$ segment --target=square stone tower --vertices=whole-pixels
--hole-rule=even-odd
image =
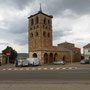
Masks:
[[[50,16],[46,14],[43,13],[41,9],[40,10],[39,12],[35,14],[30,16],[29,18],[28,16],[29,24],[28,31],[29,29],[28,33],[29,31],[29,35],[27,36],[29,36],[28,41],[29,39],[29,52],[36,49],[47,48],[53,47],[52,46],[52,20],[53,16],[50,15]]]
[[[49,15],[46,14],[42,12],[41,8],[39,9],[41,10],[37,13],[28,17],[29,24],[28,31],[28,36],[29,36],[28,38],[29,58],[38,58],[38,59],[40,63],[40,65],[47,64],[51,63],[56,60],[63,60],[67,62],[68,60],[68,63],[71,59],[69,52],[71,50],[73,50],[74,53],[72,57],[73,59],[72,61],[80,60],[80,49],[74,47],[74,44],[67,43],[61,44],[58,45],[60,46],[53,46],[52,43],[52,20],[53,16]]]

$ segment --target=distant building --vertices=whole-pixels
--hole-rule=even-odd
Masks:
[[[66,42],[58,44],[58,49],[59,47],[60,51],[67,51],[67,58],[69,58],[65,61],[70,62],[70,55],[69,55],[72,50],[72,61],[75,62],[79,62],[81,59],[81,52],[80,48],[75,47],[75,45],[73,43]]]
[[[29,23],[28,32],[29,38],[28,36],[29,51],[28,49],[29,53],[29,58],[36,57],[39,59],[41,65],[46,64],[52,63],[53,61],[58,60],[66,60],[64,61],[69,62],[71,61],[70,52],[72,49],[73,53],[72,60],[75,61],[80,61],[81,58],[80,49],[75,47],[74,44],[69,43],[67,42],[60,44],[57,45],[59,46],[53,46],[52,43],[53,39],[51,38],[53,37],[52,34],[52,20],[53,16],[52,15],[48,15],[42,12],[41,8],[40,11],[37,13],[28,17]]]
[[[83,47],[84,57],[86,59],[90,60],[90,43],[88,44]]]
[[[6,55],[0,55],[0,63],[3,64],[7,64],[7,62]]]

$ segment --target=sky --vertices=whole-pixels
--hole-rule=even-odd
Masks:
[[[53,45],[55,45],[55,46],[60,43],[67,41],[68,42],[74,43],[76,47],[81,48],[82,52],[83,45],[84,46],[89,43],[90,43],[90,0],[0,0],[0,54],[4,48],[5,49],[8,46],[10,46],[15,49],[18,53],[28,53],[28,17],[36,13],[40,10],[40,3],[42,3],[42,11],[47,14],[49,15],[53,15],[53,23],[52,21],[53,27]]]

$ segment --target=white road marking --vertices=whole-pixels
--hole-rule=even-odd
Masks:
[[[47,70],[47,68],[44,68],[44,70]]]
[[[56,68],[56,70],[59,70],[61,68]]]
[[[8,68],[8,70],[12,70],[12,68]]]
[[[16,67],[14,70],[18,70]]]
[[[35,70],[35,68],[32,68],[32,70]]]
[[[50,70],[53,70],[55,68],[50,68]]]
[[[38,70],[41,70],[41,68],[38,68]]]
[[[64,70],[67,68],[62,68]]]
[[[20,68],[20,70],[24,70],[24,68]]]
[[[29,68],[26,68],[26,70],[29,70]]]
[[[2,69],[5,70],[7,69]]]

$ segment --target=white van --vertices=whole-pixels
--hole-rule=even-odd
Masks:
[[[38,58],[27,58],[27,59],[29,63],[29,65],[30,65],[34,66],[39,65],[39,61]]]
[[[30,63],[26,60],[17,60],[17,62],[15,62],[15,66],[18,67],[28,66],[29,64]]]

